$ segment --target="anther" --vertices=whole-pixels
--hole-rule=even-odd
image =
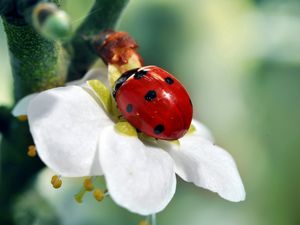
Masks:
[[[51,185],[52,183],[53,188],[57,189],[61,187],[62,183],[62,181],[60,177],[61,176],[55,175],[54,175],[51,180]]]
[[[95,189],[94,188],[93,181],[95,177],[89,177],[91,178],[86,178],[83,183],[83,185],[79,192],[74,196],[75,201],[78,203],[82,203],[83,199],[84,196],[87,191],[91,191]]]
[[[21,115],[17,117],[19,121],[23,122],[27,121],[28,118],[27,115]]]
[[[94,184],[93,186],[92,179],[91,178],[87,178],[86,180],[85,178],[83,185],[86,191],[92,191],[94,188]]]
[[[146,221],[148,220],[144,220],[140,221],[139,225],[151,225]]]
[[[102,190],[98,189],[95,189],[94,193],[93,191],[94,198],[98,201],[102,201],[104,199],[105,195],[105,194]]]
[[[28,148],[27,155],[30,157],[34,157],[38,154],[37,153],[35,145],[30,145]]]

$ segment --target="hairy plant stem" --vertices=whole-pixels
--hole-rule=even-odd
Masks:
[[[95,61],[99,57],[95,53],[91,43],[93,36],[97,35],[106,30],[113,29],[114,28],[123,9],[126,5],[129,0],[96,0],[86,19],[78,29],[71,42],[73,57],[69,69],[68,76],[68,80],[72,80],[80,78],[88,69]]]
[[[3,18],[10,53],[11,63],[14,80],[14,96],[16,101],[30,93],[37,92],[64,84],[67,65],[62,58],[62,49],[60,45],[56,43],[47,41],[28,25],[18,25],[7,22],[5,18]],[[0,224],[14,224],[12,212],[12,205],[15,197],[25,189],[31,179],[43,166],[38,158],[34,159],[30,158],[26,155],[27,151],[27,147],[33,143],[28,127],[27,122],[20,122],[11,116],[6,115],[2,124],[1,122],[1,131],[4,135],[0,145],[1,155],[0,168],[1,172],[0,176],[1,180],[0,197],[0,207],[1,213]]]
[[[62,85],[64,84],[67,65],[67,62],[64,57],[62,47],[57,43],[48,41],[42,37],[29,25],[19,26],[8,23],[4,20],[4,25],[9,47],[12,68],[14,79],[14,89],[15,99],[18,100],[24,96],[31,93],[40,91]]]
[[[14,97],[16,101],[30,93],[37,92],[64,84],[67,67],[63,54],[63,50],[60,44],[48,41],[42,37],[28,24],[25,22],[25,18],[18,16],[14,21],[14,9],[9,9],[11,10],[8,14],[9,18],[2,14],[2,17],[10,53],[11,64],[14,80]],[[3,135],[0,148],[1,153],[0,160],[0,177],[1,181],[0,194],[0,209],[1,213],[0,220],[0,224],[14,224],[12,208],[15,198],[27,188],[31,179],[44,166],[38,158],[32,159],[27,156],[27,147],[33,143],[29,130],[27,122],[20,122],[11,116],[9,110],[1,106],[1,132]]]

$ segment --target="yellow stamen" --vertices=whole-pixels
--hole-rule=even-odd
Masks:
[[[140,221],[139,225],[151,225],[145,220],[141,220],[143,221]]]
[[[82,203],[83,199],[84,196],[87,191],[91,191],[94,190],[93,179],[93,177],[89,177],[91,178],[86,178],[83,183],[83,185],[79,192],[74,196],[74,200],[75,199],[77,203]]]
[[[82,203],[83,198],[85,193],[86,193],[86,189],[84,187],[82,188],[81,189],[74,197],[74,199],[75,199],[77,203]]]
[[[28,118],[27,115],[21,115],[17,117],[19,121],[23,122],[27,121]]]
[[[83,185],[86,191],[92,191],[94,188],[94,186],[92,182],[91,178],[87,178],[86,180],[85,178]]]
[[[34,145],[30,145],[28,148],[27,155],[30,157],[35,157],[37,154],[36,147]]]
[[[180,146],[180,141],[178,140],[173,140],[169,142],[175,144],[179,146]]]
[[[137,136],[137,132],[135,128],[130,124],[127,122],[119,122],[115,124],[115,129],[120,133],[125,135],[130,136],[136,137]]]
[[[102,190],[98,189],[95,189],[94,193],[93,191],[94,198],[98,201],[102,201],[104,199],[105,195],[105,194]]]
[[[196,127],[192,124],[191,124],[189,129],[187,133],[187,134],[191,134],[195,132],[196,131]]]
[[[108,113],[111,113],[112,109],[112,98],[110,90],[101,82],[98,80],[90,80],[86,82],[93,90],[98,97],[103,106]]]
[[[62,183],[62,179],[61,181],[60,176],[56,175],[54,175],[51,180],[51,185],[52,183],[53,188],[57,189],[61,187]]]

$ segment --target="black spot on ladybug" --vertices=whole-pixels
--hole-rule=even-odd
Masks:
[[[126,111],[129,113],[131,113],[133,109],[133,105],[132,104],[128,104],[126,108]]]
[[[137,71],[134,76],[134,79],[138,79],[136,80],[140,79],[147,74],[147,71],[143,70],[139,70],[141,71]]]
[[[166,83],[170,84],[170,85],[174,83],[174,80],[172,78],[168,77],[165,78]]]
[[[193,106],[193,104],[191,100],[192,99],[189,99],[190,105]]]
[[[155,134],[159,134],[163,132],[165,128],[164,129],[164,125],[160,124],[159,124],[155,126],[154,130],[153,130]]]
[[[148,91],[146,95],[144,97],[146,101],[151,101],[157,97],[155,96],[157,96],[155,91],[153,90],[149,90],[151,91]]]
[[[138,69],[132,69],[134,70],[130,70],[122,74],[120,78],[115,82],[115,85],[113,91],[113,97],[115,97],[117,92],[126,80],[134,74]]]

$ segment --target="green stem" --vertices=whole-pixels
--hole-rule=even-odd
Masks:
[[[60,85],[64,84],[67,65],[64,61],[62,54],[62,47],[58,44],[54,42],[49,42],[39,35],[31,26],[26,23],[25,19],[21,16],[16,8],[8,8],[8,11],[1,13],[6,34],[10,53],[11,64],[14,80],[14,93],[16,101],[28,94],[40,91]],[[14,224],[12,208],[15,198],[25,190],[33,176],[44,166],[38,158],[33,159],[27,156],[27,147],[33,143],[29,130],[27,122],[20,122],[13,118],[3,108],[1,115],[1,130],[5,132],[0,144],[0,185],[0,210],[1,214],[0,219],[0,224]]]
[[[22,25],[31,24],[32,14],[32,10],[37,3],[42,2],[52,2],[58,5],[59,7],[61,0],[0,0],[0,15],[4,18],[10,23],[17,25]]]
[[[99,57],[95,54],[91,44],[91,37],[100,34],[103,30],[114,29],[114,28],[123,9],[127,5],[128,0],[96,0],[94,5],[90,11],[89,15],[86,19],[78,29],[74,37],[71,42],[73,57],[69,69],[68,76],[68,80],[78,79],[83,76],[88,69],[95,61]]]
[[[64,58],[61,46],[57,43],[48,41],[42,37],[29,25],[19,26],[6,22],[4,18],[4,25],[6,33],[10,52],[11,62],[14,79],[15,99],[17,100],[28,94],[59,86],[64,84],[67,64]]]

